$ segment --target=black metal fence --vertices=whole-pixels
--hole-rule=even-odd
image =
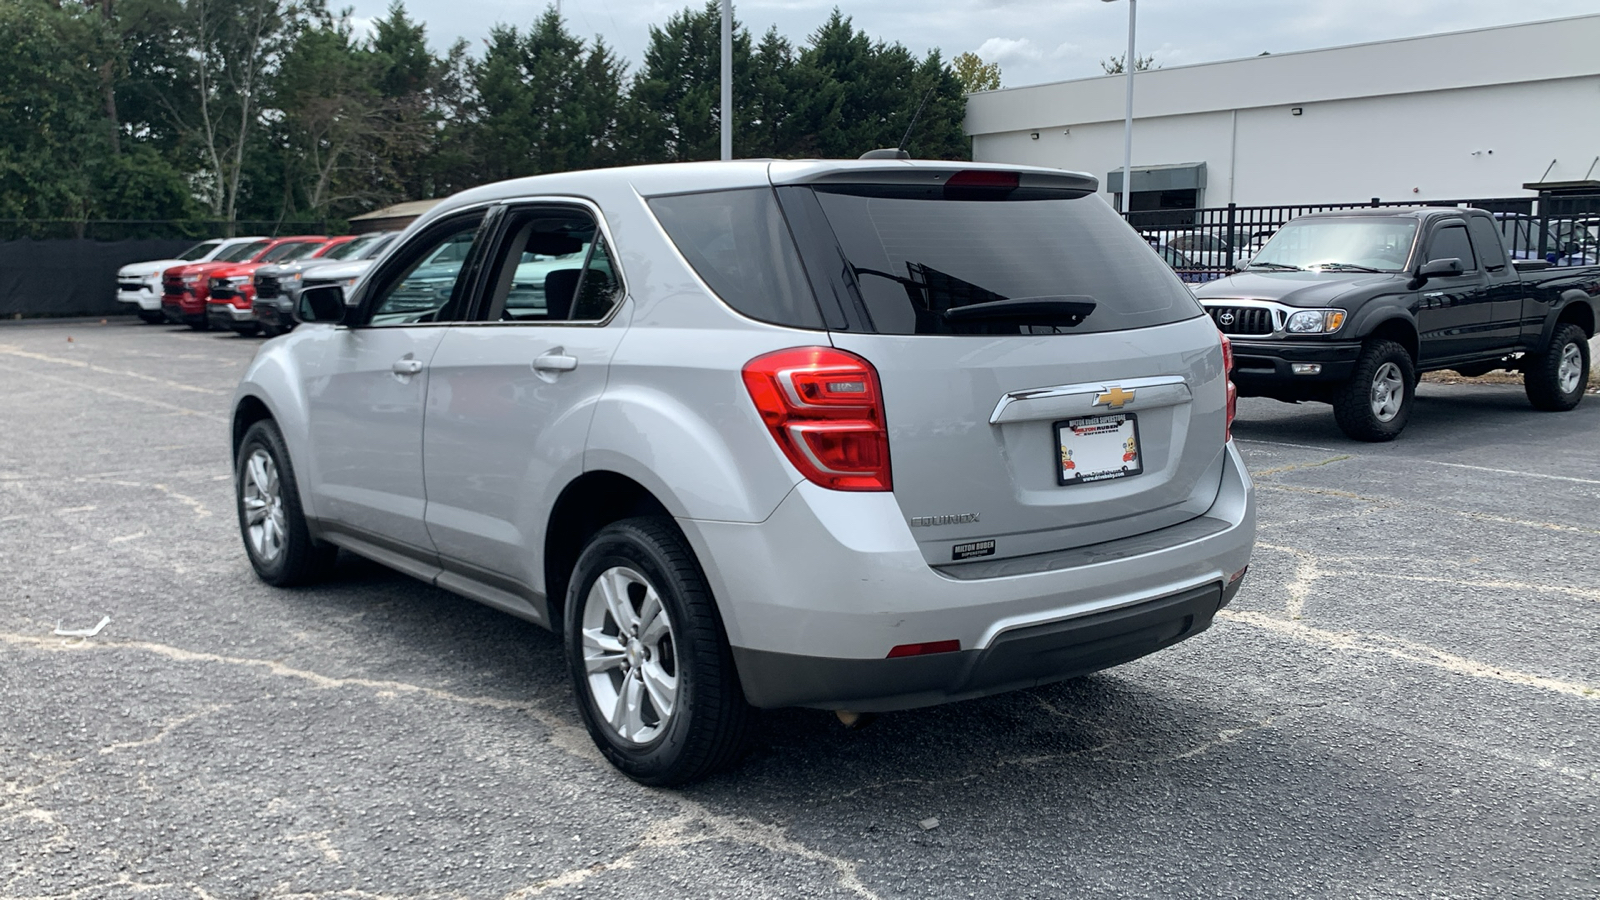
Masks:
[[[200,240],[218,237],[249,236],[255,235],[272,236],[313,233],[326,233],[327,222],[289,222],[265,220],[228,221],[224,220],[126,220],[26,219],[0,219],[0,241],[23,240],[86,240],[109,241],[146,240]]]
[[[1495,198],[1460,200],[1384,202],[1377,197],[1363,203],[1306,204],[1278,206],[1239,206],[1131,211],[1124,218],[1160,251],[1187,282],[1218,279],[1246,261],[1283,225],[1297,216],[1318,212],[1387,207],[1447,207],[1483,209],[1495,215],[1512,258],[1545,260],[1555,265],[1600,265],[1600,196],[1540,196],[1536,198]]]
[[[295,234],[326,234],[329,223],[313,222],[165,220],[78,220],[0,219],[0,319],[20,318],[112,315],[132,312],[115,299],[117,269],[131,263],[173,257],[204,239],[232,236],[275,236]]]

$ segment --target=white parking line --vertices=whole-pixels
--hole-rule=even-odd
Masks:
[[[1551,480],[1587,484],[1600,485],[1600,480],[1583,478],[1535,473],[1444,462],[1436,462],[1435,465],[1520,477]]]
[[[1240,443],[1248,443],[1290,447],[1294,448],[1316,450],[1326,452],[1340,452],[1332,448],[1278,441],[1274,441],[1255,439],[1250,439],[1235,437],[1234,440]]]

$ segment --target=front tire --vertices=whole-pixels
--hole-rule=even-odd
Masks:
[[[142,321],[148,324],[163,324],[166,320],[166,316],[162,311],[158,310],[153,311],[149,310],[140,309],[137,314]]]
[[[1349,380],[1338,388],[1333,399],[1335,419],[1340,429],[1351,439],[1368,442],[1387,442],[1397,437],[1406,425],[1413,405],[1418,378],[1410,355],[1400,344],[1386,340],[1375,340],[1366,344]]]
[[[640,783],[657,786],[685,784],[735,763],[745,752],[753,714],[743,695],[726,636],[709,587],[686,541],[670,518],[644,517],[619,521],[599,531],[586,545],[575,566],[565,605],[565,643],[580,714],[598,748],[616,768]]]
[[[337,547],[313,538],[300,503],[297,483],[280,430],[274,421],[266,418],[251,425],[241,443],[235,466],[236,503],[241,533],[251,565],[262,580],[279,588],[318,581],[328,573],[337,554]]]
[[[1581,400],[1587,386],[1591,361],[1587,336],[1581,328],[1572,324],[1564,324],[1556,329],[1548,349],[1543,353],[1530,355],[1524,366],[1524,385],[1527,396],[1533,408],[1544,411],[1566,411],[1575,408]]]

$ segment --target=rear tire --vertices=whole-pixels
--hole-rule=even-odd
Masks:
[[[1349,380],[1337,388],[1332,400],[1336,423],[1349,438],[1366,442],[1387,442],[1398,436],[1409,419],[1418,379],[1411,356],[1400,344],[1388,340],[1374,340],[1365,345]]]
[[[339,548],[313,538],[301,507],[297,483],[280,430],[274,421],[266,418],[251,425],[241,443],[235,466],[236,505],[242,537],[252,566],[262,581],[281,587],[311,583],[325,577],[331,569]]]
[[[1588,338],[1579,326],[1571,324],[1557,326],[1547,351],[1530,355],[1524,366],[1524,384],[1526,394],[1533,408],[1544,411],[1566,411],[1575,408],[1580,402],[1587,387],[1591,362]]]
[[[753,713],[744,698],[726,636],[709,587],[684,537],[670,518],[642,517],[614,522],[592,537],[577,560],[566,598],[564,638],[579,711],[597,747],[614,766],[639,783],[656,786],[679,785],[737,763],[747,748]]]

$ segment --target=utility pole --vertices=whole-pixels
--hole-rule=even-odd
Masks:
[[[732,7],[731,0],[722,0],[721,31],[721,88],[720,127],[721,159],[727,161],[733,158],[732,148],[733,130],[732,63],[733,50],[732,31]]]
[[[1127,213],[1130,207],[1132,190],[1131,179],[1131,152],[1133,113],[1134,79],[1136,65],[1135,38],[1136,0],[1128,0],[1129,10],[1128,43],[1124,63],[1126,82],[1125,139],[1122,191],[1121,196],[1121,212]],[[1115,2],[1115,0],[1104,0],[1104,2]]]

